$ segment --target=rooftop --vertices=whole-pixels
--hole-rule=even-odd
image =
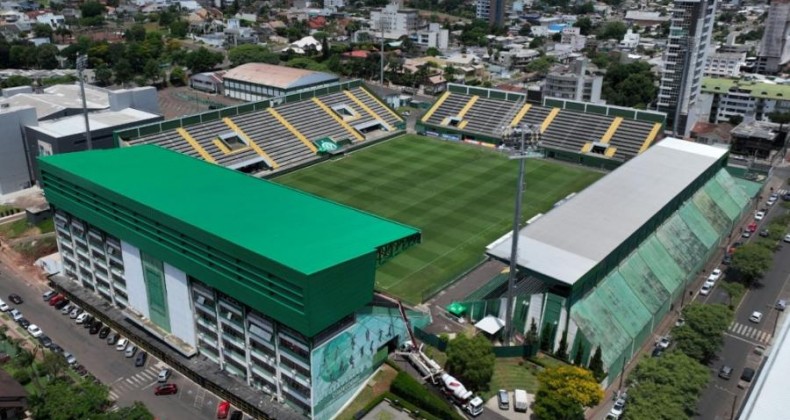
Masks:
[[[282,89],[290,89],[324,82],[327,83],[337,81],[339,77],[326,73],[281,66],[259,63],[248,63],[236,67],[228,71],[224,74],[224,78],[275,87]]]
[[[105,111],[88,114],[90,128],[92,132],[107,128],[119,127],[124,125],[137,123],[142,124],[161,119],[161,116],[132,108],[126,108],[118,111]],[[39,125],[30,127],[32,129],[46,134],[53,137],[64,137],[77,134],[83,134],[85,131],[85,123],[83,115],[75,115],[58,119],[39,122]]]
[[[374,251],[380,246],[420,233],[416,229],[309,194],[155,146],[142,145],[115,149],[53,155],[40,158],[41,162],[49,164],[53,171],[63,171],[83,179],[85,188],[121,196],[151,210],[151,215],[160,220],[176,220],[256,254],[305,274],[311,274]]]
[[[724,93],[728,92],[732,89],[736,89],[742,91],[748,91],[752,97],[759,98],[782,100],[790,100],[790,85],[786,84],[778,84],[767,81],[745,80],[705,77],[703,80],[701,90],[706,93]]]
[[[761,121],[753,121],[743,122],[731,130],[730,134],[735,137],[739,137],[758,138],[773,141],[779,133],[779,124]]]
[[[51,115],[66,109],[82,109],[82,98],[78,84],[73,85],[56,85],[44,89],[43,93],[21,93],[5,98],[0,98],[0,104],[9,104],[9,106],[22,107],[28,106],[35,108],[39,119],[43,119]],[[108,93],[102,89],[86,86],[85,92],[87,109],[103,109],[110,107]]]
[[[555,208],[519,232],[518,265],[566,284],[572,285],[603,260],[662,209],[665,205],[726,154],[727,150],[672,138],[666,138],[575,196],[564,204]],[[510,260],[511,238],[505,238],[491,245],[488,254],[504,260]]]

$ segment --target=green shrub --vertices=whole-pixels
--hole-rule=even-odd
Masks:
[[[405,372],[399,372],[391,385],[391,392],[401,398],[413,404],[417,407],[443,420],[450,420],[463,419],[448,404],[438,396],[423,388],[425,387]]]
[[[26,385],[31,382],[31,377],[29,373],[28,373],[26,369],[20,369],[16,371],[15,371],[13,375],[14,379],[22,385]]]

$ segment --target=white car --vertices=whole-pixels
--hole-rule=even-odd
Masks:
[[[656,346],[661,348],[663,349],[667,349],[671,343],[671,339],[667,336],[663,336],[665,337],[661,337]]]
[[[713,287],[713,284],[706,281],[700,290],[700,295],[704,295],[705,296],[709,294]]]
[[[709,280],[715,283],[718,279],[720,279],[722,272],[719,268],[715,268],[708,277],[708,281]]]
[[[784,237],[783,241],[789,243],[790,243],[790,234],[788,234]]]
[[[129,343],[128,339],[124,338],[122,338],[117,342],[116,346],[116,350],[119,351],[124,351],[128,345]]]
[[[10,310],[10,307],[2,300],[0,300],[0,311],[5,312]]]
[[[77,360],[75,356],[70,353],[66,352],[67,353],[63,353],[63,356],[69,365],[73,365],[76,364]]]
[[[754,218],[756,221],[760,221],[764,218],[765,214],[765,212],[763,211],[759,211],[755,213]]]
[[[749,321],[756,323],[759,323],[761,320],[763,316],[763,314],[762,313],[758,311],[754,311],[749,318]]]
[[[37,338],[43,335],[43,331],[35,324],[30,324],[32,325],[28,326],[27,330],[33,337]]]
[[[86,319],[89,315],[87,312],[83,312],[78,316],[76,318],[76,323],[78,324],[82,324]]]
[[[23,318],[23,314],[18,310],[17,309],[13,309],[10,313],[14,321],[18,321],[19,319]]]
[[[624,398],[620,398],[615,401],[614,405],[610,411],[609,414],[611,416],[619,419],[620,417],[623,413],[626,402]]]

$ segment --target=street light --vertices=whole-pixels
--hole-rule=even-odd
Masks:
[[[92,142],[89,123],[84,83],[84,71],[87,67],[88,63],[88,56],[85,54],[78,54],[76,61],[76,67],[78,74],[82,99],[82,107],[85,125],[86,145],[87,150],[92,150]]]
[[[519,169],[516,189],[515,208],[511,241],[510,269],[508,279],[507,299],[504,341],[509,345],[513,336],[513,313],[514,290],[517,273],[518,236],[520,224],[522,199],[524,188],[525,161],[529,158],[543,157],[539,150],[539,145],[541,134],[540,126],[529,124],[523,124],[519,126],[508,126],[502,128],[502,140],[504,145],[512,148],[513,152],[509,158],[519,160]],[[525,138],[528,131],[529,139]]]

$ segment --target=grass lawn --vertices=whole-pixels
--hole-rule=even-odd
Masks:
[[[500,389],[505,389],[511,391],[514,389],[523,389],[532,394],[537,393],[538,385],[537,374],[538,370],[534,365],[520,358],[497,358],[492,379],[489,386],[489,390],[483,394],[485,400],[493,396]],[[520,366],[519,362],[524,362]]]
[[[388,365],[384,364],[381,369],[356,397],[336,418],[340,420],[350,420],[354,419],[354,415],[367,406],[373,399],[387,391],[388,391],[391,383],[397,375],[397,371]]]
[[[8,239],[14,239],[22,236],[33,228],[28,224],[26,219],[22,219],[0,225],[0,235]]]
[[[421,302],[483,258],[485,246],[505,233],[512,225],[513,200],[517,174],[517,161],[509,159],[497,151],[413,135],[407,135],[351,154],[340,159],[320,164],[279,177],[275,181],[291,186],[421,229],[423,241],[380,267],[377,273],[376,284],[378,289],[413,303]],[[544,160],[527,161],[523,218],[527,220],[540,212],[546,212],[556,202],[570,193],[580,191],[601,177],[601,173]]]

